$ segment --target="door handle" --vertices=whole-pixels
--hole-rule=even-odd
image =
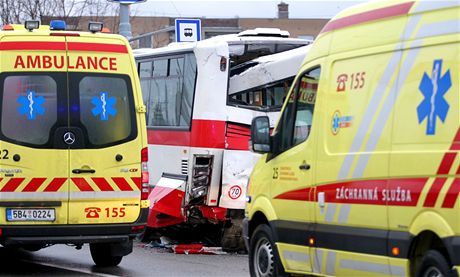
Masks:
[[[74,169],[73,168],[72,173],[76,174],[89,173],[91,173],[92,174],[96,172],[94,169]]]
[[[303,165],[302,163],[299,167],[300,170],[309,170],[310,169],[310,165],[305,163]]]

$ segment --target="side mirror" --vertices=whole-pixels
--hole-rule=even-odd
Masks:
[[[270,142],[270,129],[269,118],[266,116],[261,116],[253,118],[251,126],[251,151],[258,153],[267,153],[271,151]]]

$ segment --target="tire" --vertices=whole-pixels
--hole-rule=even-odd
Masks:
[[[441,253],[435,250],[429,250],[423,257],[420,265],[415,276],[420,277],[449,277],[454,276],[448,263],[444,257]]]
[[[254,277],[261,277],[284,276],[288,275],[285,272],[280,260],[276,246],[274,242],[272,232],[270,228],[266,224],[262,224],[257,227],[252,235],[250,240],[249,253],[249,263],[250,275]]]
[[[115,256],[110,254],[110,244],[106,243],[91,243],[90,246],[90,252],[93,260],[96,265],[105,267],[110,266],[117,266],[121,261],[123,257],[124,256]]]

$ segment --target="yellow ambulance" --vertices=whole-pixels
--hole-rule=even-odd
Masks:
[[[274,276],[288,273],[327,276],[458,276],[460,269],[460,95],[460,3],[456,1],[390,0],[365,3],[341,12],[324,27],[304,61],[285,103],[277,125],[270,135],[268,117],[255,118],[252,125],[252,147],[255,152],[265,153],[255,167],[249,181],[244,235],[248,238],[250,271],[252,276]]]
[[[88,32],[67,32],[64,21],[52,21],[49,26],[40,26],[39,21],[28,21],[23,25],[5,25],[0,33],[0,242],[3,246],[20,247],[30,250],[35,250],[55,244],[71,244],[80,249],[84,243],[89,243],[92,257],[97,265],[110,266],[119,264],[123,257],[132,251],[133,239],[145,226],[148,213],[148,184],[145,112],[133,57],[128,42],[122,36],[102,33],[102,23],[90,23]]]

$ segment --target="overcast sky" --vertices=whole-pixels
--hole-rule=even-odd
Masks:
[[[236,17],[245,18],[277,18],[277,5],[282,1],[266,0],[251,0],[247,1],[241,0],[200,0],[196,1],[157,0],[149,0],[140,4],[131,5],[131,16],[155,16],[178,17],[195,17],[218,18],[232,18]],[[333,0],[284,0],[285,3],[289,4],[289,18],[330,18],[345,8],[354,5],[364,2],[366,0],[343,0],[339,1]]]

